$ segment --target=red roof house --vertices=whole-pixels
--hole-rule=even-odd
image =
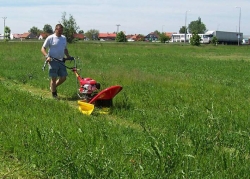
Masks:
[[[23,39],[34,39],[38,37],[32,33],[26,32],[28,33],[24,33],[20,35],[20,38]]]
[[[114,32],[112,33],[99,33],[98,37],[99,39],[110,40],[115,40],[117,34]]]
[[[50,35],[52,34],[46,33],[40,33],[40,37],[39,35],[38,39],[45,39]]]
[[[84,34],[78,33],[80,34],[76,34],[72,35],[75,36],[73,37],[80,40],[84,40]]]

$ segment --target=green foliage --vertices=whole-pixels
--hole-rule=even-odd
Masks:
[[[185,34],[185,30],[187,34],[187,30],[185,26],[182,26],[179,31],[179,33],[181,33]]]
[[[206,26],[202,21],[201,23],[201,19],[199,16],[198,20],[194,21],[191,22],[188,26],[189,33],[193,33],[195,32],[199,34],[204,34],[206,30]]]
[[[168,42],[170,39],[171,38],[164,33],[160,33],[159,35],[160,39],[159,39],[161,42],[162,43]]]
[[[194,46],[200,46],[201,37],[195,32],[191,35],[193,36],[190,38],[190,44]]]
[[[31,33],[37,36],[43,31],[38,28],[34,26],[28,31]]]
[[[118,42],[127,42],[126,36],[123,31],[120,31],[117,35],[115,41]]]
[[[135,43],[110,43],[88,42],[69,44],[68,48],[71,55],[79,56],[78,67],[84,69],[80,74],[84,77],[91,77],[100,82],[103,89],[116,84],[122,85],[123,89],[113,100],[114,105],[108,115],[99,114],[97,107],[91,116],[82,115],[78,110],[76,92],[76,77],[70,69],[66,83],[58,88],[58,93],[61,100],[57,101],[52,99],[48,88],[49,84],[48,73],[41,70],[44,59],[40,51],[42,42],[14,42],[12,43],[0,43],[1,68],[0,73],[0,106],[1,110],[0,121],[0,175],[4,178],[103,178],[107,179],[122,178],[249,178],[250,157],[249,128],[250,124],[249,115],[249,84],[248,86],[250,66],[248,45],[241,48],[234,46],[202,46],[198,48],[191,46],[182,46],[173,44]],[[66,66],[72,66],[71,62],[66,62]]]
[[[11,29],[7,26],[5,26],[4,33],[4,37],[5,41],[9,41],[10,39]]]
[[[66,37],[68,43],[70,43],[74,42],[74,34],[78,31],[79,27],[76,22],[74,18],[70,13],[69,18],[68,20],[66,17],[66,12],[63,12],[62,16],[61,23],[62,24],[64,28],[64,32],[63,33]]]
[[[98,40],[99,32],[99,31],[95,29],[91,29],[89,30],[85,33],[85,36],[90,40]]]
[[[213,45],[217,45],[218,43],[218,41],[217,37],[213,37],[211,41],[211,42]]]
[[[43,32],[50,34],[54,33],[53,32],[53,29],[51,25],[47,24],[45,24],[43,30]]]
[[[157,30],[155,30],[154,33],[160,35],[162,33]]]
[[[84,34],[84,31],[83,30],[79,30],[78,33],[80,34]]]

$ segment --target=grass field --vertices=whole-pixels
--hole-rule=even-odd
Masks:
[[[95,110],[91,116],[82,115],[78,110],[76,93],[77,89],[75,75],[69,70],[69,75],[66,82],[57,89],[61,100],[57,101],[52,99],[49,90],[49,80],[47,71],[43,72],[42,67],[44,59],[40,51],[42,42],[0,43],[0,69],[0,106],[1,110],[0,121],[0,177],[6,178],[144,178],[240,178],[248,178],[250,174],[250,92],[250,46],[212,46],[208,45],[197,47],[179,44],[121,43],[78,43],[69,45],[70,55],[79,57],[78,66],[81,70],[80,74],[84,77],[91,77],[101,83],[102,89],[116,84],[123,85],[123,89],[113,100],[114,105],[108,115],[104,115]],[[73,67],[73,63],[67,62],[66,65]]]

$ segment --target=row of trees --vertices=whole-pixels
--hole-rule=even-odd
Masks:
[[[74,34],[78,33],[80,34],[84,34],[88,39],[92,40],[96,40],[98,37],[99,31],[94,29],[88,30],[85,34],[83,30],[78,30],[80,29],[75,20],[73,16],[70,13],[68,20],[66,16],[67,15],[66,12],[63,12],[61,21],[58,23],[61,23],[64,27],[64,32],[63,32],[66,37],[68,42],[70,43],[74,42]],[[41,33],[46,33],[50,34],[53,33],[53,29],[51,25],[47,24],[45,24],[42,30],[38,29],[38,28],[33,26],[29,31],[29,32],[34,34],[38,36]]]
[[[70,43],[74,42],[74,34],[77,33],[81,33],[85,35],[88,39],[93,40],[97,40],[98,38],[99,31],[94,29],[89,30],[85,34],[83,30],[78,30],[80,29],[75,20],[73,16],[70,14],[68,20],[66,17],[66,12],[63,12],[61,22],[58,23],[61,23],[64,27],[64,34],[66,37],[68,42]],[[202,23],[200,16],[197,21],[193,21],[188,25],[188,29],[184,26],[180,27],[179,33],[191,33],[193,34],[193,38],[191,40],[191,44],[196,44],[200,40],[197,36],[199,33],[202,34],[206,32],[206,27],[204,23]],[[42,30],[34,26],[28,31],[38,36],[41,33],[46,33],[51,34],[53,33],[53,29],[51,25],[47,24],[45,24]],[[163,43],[170,40],[170,37],[166,36],[166,34],[162,32],[162,33],[156,30],[155,33],[157,33],[159,37],[159,40]],[[116,41],[119,42],[125,42],[127,41],[126,36],[122,31],[117,34]],[[11,32],[10,28],[6,26],[5,29],[5,39],[10,39],[10,32]]]
[[[76,22],[72,15],[69,15],[69,19],[66,18],[66,12],[63,12],[61,22],[58,23],[61,23],[64,27],[64,34],[66,37],[68,42],[70,43],[74,41],[74,35],[75,33],[83,33],[83,31],[81,30],[78,32],[79,28],[79,27]],[[45,33],[52,34],[54,32],[52,26],[48,24],[45,24],[43,28],[43,30],[41,30],[38,28],[34,26],[29,30],[30,33],[34,33],[33,34],[38,36],[41,33]]]

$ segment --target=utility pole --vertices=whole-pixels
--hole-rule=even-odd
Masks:
[[[236,8],[239,8],[239,26],[238,39],[238,47],[240,44],[240,35],[241,37],[240,32],[240,28],[241,14],[241,7],[237,7],[236,5]]]
[[[8,18],[6,17],[2,17],[4,20],[4,40],[5,38],[5,20]]]
[[[191,11],[189,10],[188,9],[185,13],[185,38],[184,43],[186,43],[186,39],[187,29],[186,23],[187,19],[187,12]]]
[[[119,32],[119,28],[120,24],[115,25],[117,26],[117,35]]]

